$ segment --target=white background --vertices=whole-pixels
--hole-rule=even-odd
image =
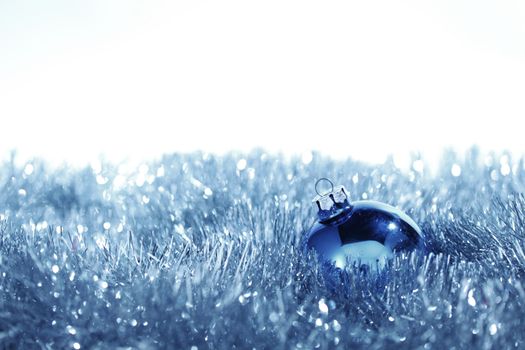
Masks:
[[[520,154],[525,150],[523,122],[525,115],[525,1],[418,1],[273,1],[136,1],[32,1],[0,1],[0,153],[5,159],[10,149],[17,149],[22,159],[40,155],[57,164],[63,161],[81,165],[103,154],[109,160],[154,158],[165,152],[201,150],[219,153],[231,150],[248,151],[256,146],[295,155],[314,149],[338,158],[350,156],[370,162],[382,162],[389,153],[404,155],[416,150],[432,161],[448,146],[461,151],[475,143],[485,150],[509,149]]]

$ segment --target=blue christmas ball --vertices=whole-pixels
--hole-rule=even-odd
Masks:
[[[423,252],[425,247],[421,230],[415,222],[402,211],[384,203],[373,201],[359,201],[349,202],[347,192],[343,186],[334,187],[331,181],[323,178],[316,183],[316,189],[318,196],[313,200],[318,210],[318,219],[304,238],[303,246],[306,252],[313,250],[317,253],[319,261],[330,270],[346,269],[352,266],[371,268],[376,271],[384,267],[386,261],[397,253],[417,250]],[[328,191],[321,193],[317,189],[321,181],[327,182],[332,186]]]

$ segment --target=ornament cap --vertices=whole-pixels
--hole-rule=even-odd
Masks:
[[[326,178],[319,178],[315,185],[315,190],[317,195],[313,200],[318,209],[318,217],[320,222],[326,222],[331,220],[352,209],[352,207],[348,200],[347,190],[342,186],[334,186],[333,182]],[[330,190],[321,190],[321,184],[326,183],[330,185]]]

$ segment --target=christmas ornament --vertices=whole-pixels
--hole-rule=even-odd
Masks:
[[[349,202],[346,189],[342,186],[335,187],[330,180],[323,178],[317,181],[315,187],[317,194],[313,201],[318,209],[318,219],[304,238],[304,247],[307,252],[314,249],[322,263],[338,270],[353,266],[382,268],[387,260],[397,252],[405,252],[415,250],[423,251],[425,246],[420,228],[410,217],[401,211],[389,205],[374,201],[359,201]],[[319,187],[324,183],[330,186],[328,190],[320,192]]]

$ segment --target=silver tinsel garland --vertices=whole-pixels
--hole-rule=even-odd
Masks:
[[[303,159],[269,155],[262,151],[216,156],[201,153],[167,156],[131,170],[123,164],[102,163],[82,170],[48,169],[45,163],[37,160],[20,167],[6,161],[0,170],[0,348],[84,349],[93,348],[249,349],[416,348],[432,349],[475,348],[524,348],[525,290],[525,197],[525,164],[507,154],[480,155],[475,148],[462,157],[447,151],[436,174],[431,174],[421,165],[425,162],[414,157],[414,167],[408,172],[399,171],[391,160],[377,167],[350,160],[338,162],[318,154]],[[311,202],[315,179],[326,176],[347,187],[353,199],[372,199],[392,204],[407,212],[422,228],[431,252],[424,257],[404,256],[389,262],[387,278],[379,280],[353,270],[338,293],[328,292],[314,257],[300,254],[300,238],[316,218]]]

